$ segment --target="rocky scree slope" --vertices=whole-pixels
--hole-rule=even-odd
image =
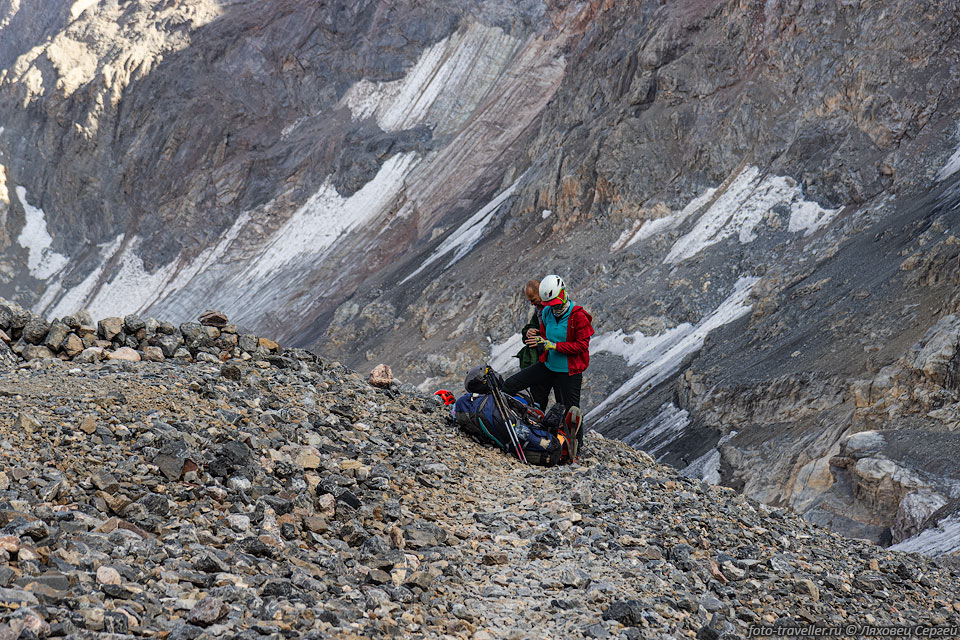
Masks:
[[[464,437],[446,421],[447,409],[428,396],[370,387],[361,376],[303,350],[293,349],[243,362],[67,362],[52,357],[4,364],[0,372],[0,446],[6,462],[0,476],[0,629],[1,637],[137,637],[474,638],[741,638],[750,623],[960,625],[960,566],[848,540],[783,510],[766,506],[726,489],[687,478],[618,441],[589,434],[583,464],[549,469],[528,467]]]

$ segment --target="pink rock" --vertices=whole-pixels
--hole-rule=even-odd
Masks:
[[[327,493],[322,495],[318,499],[318,506],[321,514],[328,517],[334,517],[336,506],[336,498],[331,494]]]
[[[369,384],[376,387],[385,388],[389,388],[393,381],[392,372],[389,366],[385,364],[380,364],[372,370],[368,379]]]
[[[142,359],[137,351],[129,347],[122,347],[108,354],[107,358],[111,360],[121,360],[133,362],[138,362]]]
[[[120,585],[122,581],[120,574],[116,569],[108,566],[100,566],[97,571],[97,580],[100,584],[109,585]]]

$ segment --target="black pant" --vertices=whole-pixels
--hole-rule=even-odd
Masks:
[[[556,400],[562,404],[568,409],[573,406],[579,407],[582,381],[582,373],[571,375],[567,373],[550,371],[542,361],[523,369],[509,378],[504,382],[503,391],[508,394],[512,395],[523,389],[529,389],[534,401],[542,410],[546,410],[550,389],[554,391]]]

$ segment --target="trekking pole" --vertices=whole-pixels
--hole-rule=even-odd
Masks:
[[[507,407],[498,389],[494,394],[495,400],[495,405],[498,405],[498,409],[503,417],[515,449],[516,456],[525,464],[527,463],[524,451],[520,444],[513,415]]]
[[[485,372],[486,381],[489,388],[494,399],[495,408],[501,413],[517,457],[525,464],[528,464],[525,455],[519,441],[513,416],[506,406],[506,404],[501,394],[501,390],[497,384],[491,368],[487,366]]]
[[[522,459],[518,446],[519,442],[514,429],[508,417],[504,412],[498,388],[491,368],[487,366],[484,371],[484,376],[494,402],[495,409],[500,413],[503,420],[509,437],[517,457]]]

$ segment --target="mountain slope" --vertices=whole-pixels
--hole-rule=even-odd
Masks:
[[[885,542],[915,531],[959,496],[953,477],[891,445],[856,454],[848,439],[863,430],[915,432],[919,442],[954,431],[956,382],[949,350],[955,263],[960,4],[950,0],[890,3],[641,1],[324,3],[188,0],[167,2],[0,4],[0,292],[52,317],[88,308],[100,316],[139,312],[184,321],[214,305],[246,328],[333,355],[362,370],[382,361],[423,387],[458,385],[466,368],[487,359],[506,371],[529,309],[518,291],[527,278],[562,273],[575,299],[593,312],[598,333],[583,396],[591,427],[769,503],[791,506],[848,534]]]

